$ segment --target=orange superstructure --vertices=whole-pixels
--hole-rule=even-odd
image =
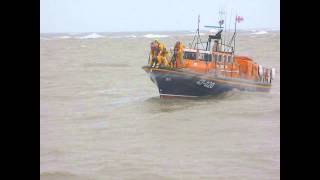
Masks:
[[[235,88],[240,90],[259,91],[269,91],[271,87],[271,82],[275,75],[275,69],[271,67],[264,67],[255,62],[252,58],[235,54],[235,40],[236,30],[230,40],[226,45],[222,39],[222,35],[223,29],[221,25],[217,28],[221,29],[214,35],[209,35],[208,40],[205,46],[200,38],[199,27],[199,23],[198,26],[197,33],[187,49],[179,40],[171,51],[172,56],[168,65],[161,63],[156,66],[149,66],[143,67],[146,72],[150,74],[152,81],[158,85],[160,96],[183,96],[194,97],[199,96],[214,95],[229,91]],[[214,43],[212,47],[211,45],[212,39]]]
[[[230,53],[222,52],[197,51],[192,49],[185,49],[185,53],[184,60],[182,66],[177,68],[184,68],[193,71],[201,73],[205,73],[214,72],[219,75],[224,77],[233,78],[240,78],[248,80],[258,81],[263,80],[261,81],[266,81],[270,79],[271,75],[270,76],[271,70],[270,68],[263,68],[263,71],[259,73],[259,65],[250,58],[245,56],[240,56],[234,55]],[[196,55],[197,53],[201,55],[201,54],[205,54],[208,58],[202,58]]]

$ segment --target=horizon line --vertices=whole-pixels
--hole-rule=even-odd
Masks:
[[[40,34],[55,34],[72,33],[129,33],[136,32],[140,33],[147,32],[177,32],[188,31],[192,32],[197,30],[196,29],[192,30],[188,29],[183,29],[185,30],[140,30],[122,31],[79,31],[77,32],[73,31],[73,32],[71,31],[67,32],[69,31],[61,32],[63,31],[55,32],[41,32],[40,30]],[[274,29],[278,31],[280,30],[280,27],[261,27],[257,28],[238,28],[236,29],[240,31],[243,30],[272,30]],[[200,31],[202,30],[203,32],[204,28],[205,27],[201,28],[200,27]]]

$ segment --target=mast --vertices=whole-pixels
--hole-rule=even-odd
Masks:
[[[233,13],[231,9],[230,19],[229,17],[229,23],[227,37],[228,41],[230,41],[230,28],[231,30],[230,26],[232,21],[232,15]],[[228,50],[229,52],[230,48],[228,45]],[[226,24],[225,23],[225,25],[226,25]],[[232,50],[232,49],[231,48],[231,50]]]
[[[196,59],[199,59],[199,50],[198,45],[199,47],[199,42],[198,42],[200,34],[199,33],[199,27],[200,19],[200,15],[198,15],[198,21],[197,34],[197,46]]]
[[[204,50],[204,47],[201,40],[200,35],[200,31],[199,33],[200,29],[199,31],[200,17],[200,15],[198,15],[198,23],[197,30],[195,31],[197,31],[193,39],[191,46],[192,48],[192,45],[194,49],[195,47],[198,51],[199,47],[199,44],[201,44]],[[194,41],[196,37],[196,41],[194,45],[194,47],[193,44]]]
[[[236,15],[235,24],[235,28],[234,41],[234,53],[235,51],[235,44],[236,38],[235,40],[236,36],[236,24],[241,22],[242,20],[243,22],[243,17],[241,16]]]
[[[225,41],[226,39],[226,23],[227,17],[226,19],[227,13],[225,13],[224,20],[223,24],[224,22],[224,43],[223,41],[224,47],[224,51],[226,51]]]
[[[236,15],[235,23],[235,27],[234,38],[234,50],[233,51],[235,55],[235,51],[236,43],[235,45],[236,35],[236,31],[237,17],[239,16]]]
[[[224,13],[220,8],[219,13],[219,29],[221,29],[222,23],[223,21],[222,16]],[[222,51],[222,43],[225,38],[224,36],[223,39],[221,35],[221,43],[220,41],[221,46],[220,47]]]

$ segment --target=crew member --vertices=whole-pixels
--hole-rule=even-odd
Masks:
[[[158,63],[160,66],[168,66],[169,64],[167,58],[169,53],[166,49],[165,47],[164,47],[159,57],[160,62],[159,60]]]
[[[162,64],[167,64],[165,63],[166,61],[166,57],[164,57],[168,54],[165,47],[163,43],[162,43],[157,40],[153,41],[157,44],[157,50],[155,56],[156,54],[156,61],[157,59],[155,66],[157,68]]]
[[[157,57],[156,59],[157,55],[156,57],[158,49],[157,45],[158,46],[155,42],[151,42],[150,47],[149,61],[149,65],[152,66],[156,63],[157,59]]]
[[[179,41],[177,41],[174,48],[174,53],[171,60],[170,65],[171,67],[176,68],[180,67],[182,64],[183,53],[184,45]]]
[[[159,64],[161,60],[160,56],[159,56],[163,50],[163,44],[158,41],[159,40],[154,40],[151,44],[151,49],[150,53],[149,60],[151,67],[157,67]]]

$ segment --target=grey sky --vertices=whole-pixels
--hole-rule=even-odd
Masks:
[[[227,26],[229,26],[230,15],[232,14],[232,24],[234,20],[235,13],[244,17],[244,21],[238,27],[242,29],[254,28],[280,28],[280,0],[161,0],[159,1],[141,0],[51,0],[41,0],[40,7],[40,29],[41,33],[54,32],[108,32],[131,31],[160,31],[183,30],[194,30],[196,27],[198,13],[201,18],[201,26],[208,25],[217,25],[219,9],[224,9],[227,14]]]

